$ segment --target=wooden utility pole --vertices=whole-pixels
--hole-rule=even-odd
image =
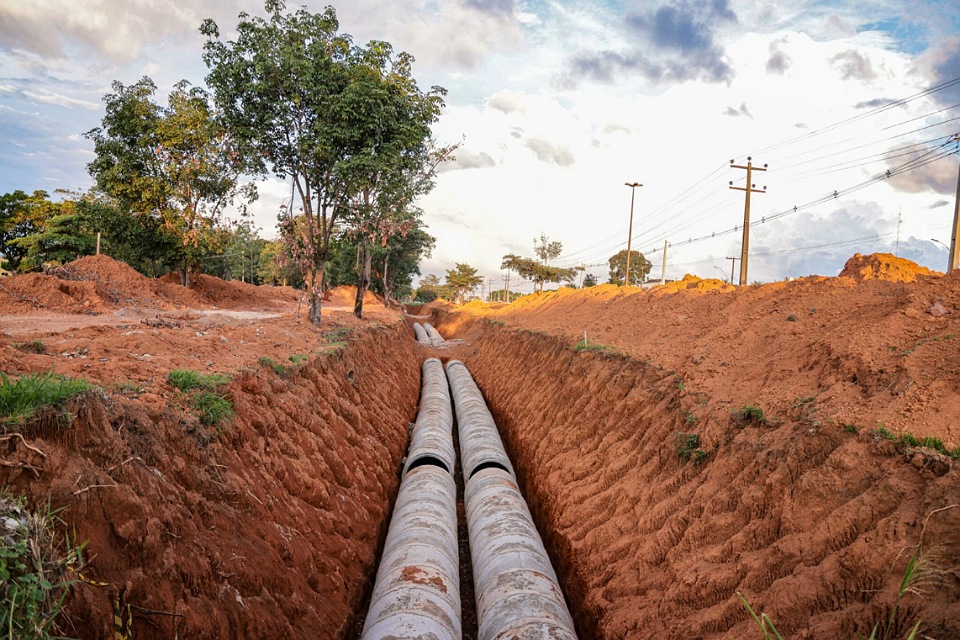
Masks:
[[[731,271],[730,282],[732,285],[733,281],[735,268],[736,259],[737,261],[739,259],[735,257],[728,257],[725,259],[731,260]]]
[[[509,303],[511,302],[510,297],[510,271],[508,268],[507,273],[504,277],[504,282],[505,298],[504,302]]]
[[[629,223],[628,232],[628,238],[626,264],[625,277],[624,285],[628,285],[630,276],[630,259],[632,235],[632,228],[634,205],[635,191],[636,187],[642,187],[643,185],[637,182],[625,183],[625,186],[631,187],[631,202]]]
[[[662,268],[661,281],[661,285],[665,284],[666,280],[665,276],[666,272],[667,251],[668,245],[667,239],[664,242],[663,255]]]
[[[958,169],[958,182],[955,203],[954,217],[951,234],[951,241],[948,261],[947,272],[958,268],[958,238],[960,234],[960,169]],[[954,136],[954,141],[960,143],[960,133]]]
[[[740,275],[739,285],[743,286],[747,284],[747,269],[748,263],[749,241],[750,207],[750,197],[751,193],[766,193],[766,186],[761,189],[756,189],[755,185],[752,181],[752,171],[767,171],[767,164],[764,164],[762,168],[752,166],[752,157],[748,157],[748,161],[746,166],[740,165],[735,165],[733,160],[730,161],[731,168],[742,169],[747,170],[745,187],[737,187],[733,186],[733,181],[729,181],[729,188],[735,190],[740,190],[745,192],[744,224],[743,228]]]
[[[101,251],[101,232],[99,231],[97,232],[96,245],[96,255],[100,255]]]

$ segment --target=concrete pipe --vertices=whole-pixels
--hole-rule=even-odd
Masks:
[[[444,342],[444,340],[440,333],[429,323],[424,323],[423,327],[427,334],[432,345],[434,346],[438,346]]]
[[[422,388],[419,409],[403,474],[418,466],[438,462],[452,475],[455,467],[455,455],[452,434],[453,416],[449,388],[441,361],[436,358],[429,358],[422,364]]]
[[[423,326],[419,323],[413,323],[413,328],[415,333],[415,337],[418,343],[423,344],[431,344],[430,339],[426,331]]]
[[[526,640],[576,640],[576,632],[556,576],[528,508],[520,492],[494,422],[478,388],[463,363],[451,360],[447,367],[460,435],[461,459],[465,482],[464,500],[467,519],[477,607],[478,640],[499,640],[507,638]]]
[[[453,475],[455,461],[452,437],[452,413],[447,385],[441,362],[433,357],[424,363],[421,402],[411,441],[411,446],[390,524],[362,634],[362,640],[383,640],[387,638],[402,638],[414,640],[459,640],[462,634],[456,501],[456,486]]]
[[[505,451],[495,423],[479,390],[465,365],[456,359],[447,363],[446,368],[454,403],[458,425],[461,450],[461,461],[465,483],[482,467],[498,467],[508,471],[511,476],[515,475],[510,461]]]

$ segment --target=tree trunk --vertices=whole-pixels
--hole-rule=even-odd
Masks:
[[[362,319],[363,299],[369,287],[372,262],[372,255],[369,246],[370,241],[369,238],[364,237],[359,245],[362,252],[361,261],[361,266],[358,275],[357,295],[354,310],[354,314],[358,319]]]
[[[392,287],[390,284],[388,269],[389,263],[389,251],[384,259],[382,280],[385,306],[389,307],[392,296]]]
[[[319,326],[321,323],[322,287],[323,288],[324,271],[323,266],[319,267],[312,265],[308,273],[308,280],[306,284],[308,303],[309,301],[308,318],[309,322],[315,326]]]
[[[178,270],[182,286],[186,287],[190,287],[189,266],[185,260]]]

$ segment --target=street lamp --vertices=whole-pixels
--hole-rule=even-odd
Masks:
[[[632,183],[628,182],[624,185],[631,188],[631,196],[630,219],[628,230],[628,238],[626,264],[625,279],[625,285],[630,283],[629,282],[632,232],[632,226],[634,206],[635,188],[644,186],[640,183],[636,182]]]
[[[938,244],[942,246],[949,252],[949,247],[944,243],[934,238],[929,239],[933,242]]]
[[[715,265],[711,265],[714,266],[712,267],[720,271],[721,275],[721,280],[726,283],[725,272],[719,267]]]

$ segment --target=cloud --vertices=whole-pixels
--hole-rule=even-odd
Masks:
[[[101,106],[97,103],[69,97],[64,95],[51,93],[41,88],[40,92],[24,91],[19,92],[22,96],[33,102],[69,108],[80,108],[92,110],[98,110]]]
[[[949,200],[941,199],[936,201],[927,207],[927,209],[935,209],[950,205],[951,203]]]
[[[918,193],[930,191],[943,195],[953,195],[956,189],[957,179],[956,162],[946,161],[942,159],[924,164],[915,169],[895,175],[889,179],[890,184],[896,189],[910,193]],[[909,162],[916,161],[929,151],[917,151],[916,153],[889,161],[889,168],[899,167]]]
[[[774,73],[782,75],[788,70],[792,62],[789,56],[787,56],[783,51],[777,50],[773,50],[766,64],[766,69],[767,73]]]
[[[174,0],[49,0],[39,2],[1,3],[0,11],[0,48],[9,51],[18,49],[45,57],[62,58],[70,54],[69,49],[75,46],[113,61],[126,62],[136,59],[146,42],[177,32],[195,31],[200,22],[198,14]]]
[[[936,86],[950,81],[960,77],[960,35],[947,39],[939,45],[925,53],[918,62],[918,66],[923,74],[928,77],[931,86]],[[957,104],[960,100],[960,84],[956,84],[934,94],[939,103],[947,106]]]
[[[514,0],[466,0],[465,4],[469,7],[488,14],[504,16],[513,16],[515,7]]]
[[[626,15],[625,24],[631,42],[639,38],[643,41],[637,48],[625,51],[607,50],[580,53],[572,58],[568,76],[564,78],[564,84],[570,85],[585,77],[601,83],[611,83],[622,73],[638,74],[653,82],[679,82],[696,79],[711,82],[730,82],[735,74],[727,61],[723,47],[717,42],[716,31],[728,23],[737,23],[737,16],[728,6],[728,0],[674,0],[658,8]]]
[[[724,112],[724,115],[734,117],[739,117],[744,116],[753,119],[753,117],[744,101],[738,109],[728,106]]]
[[[534,137],[526,141],[526,146],[532,150],[540,161],[564,167],[568,167],[574,164],[575,160],[572,152],[565,147],[551,143],[550,141],[538,137]]]
[[[442,164],[439,169],[440,173],[451,171],[471,169],[479,169],[490,168],[496,166],[495,160],[486,152],[478,152],[465,148],[460,148],[455,153],[455,160]]]
[[[876,98],[870,100],[858,102],[854,106],[855,109],[862,109],[866,108],[873,109],[888,105],[896,102],[896,100],[885,98]]]
[[[852,49],[837,54],[830,59],[832,65],[840,70],[842,79],[845,80],[854,79],[862,81],[867,81],[875,79],[877,75],[873,68],[870,59],[857,51]]]
[[[492,96],[487,102],[488,107],[502,112],[506,114],[519,113],[525,113],[527,110],[527,104],[523,95],[514,92],[504,91]]]

